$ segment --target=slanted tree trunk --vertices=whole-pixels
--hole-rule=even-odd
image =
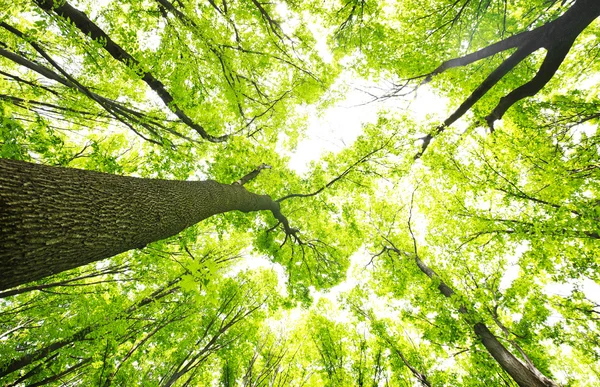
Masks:
[[[270,210],[288,232],[288,223],[279,210],[279,204],[266,195],[259,195],[249,192],[240,184],[228,185],[212,181],[174,181],[128,177],[68,168],[51,167],[19,161],[0,159],[0,290],[19,285],[112,256],[174,235],[186,228],[213,215],[236,210],[244,212]]]
[[[534,367],[529,367],[513,355],[497,338],[484,323],[478,321],[473,327],[475,333],[481,341],[484,346],[490,354],[498,363],[517,383],[520,387],[557,387],[559,386]]]
[[[93,327],[90,326],[80,330],[71,336],[62,340],[53,343],[41,348],[33,353],[27,354],[6,364],[5,368],[0,369],[0,377],[3,377],[12,373],[35,362],[64,347],[84,339],[87,335],[93,331]]]
[[[488,352],[497,362],[504,371],[521,387],[559,387],[559,385],[541,373],[535,366],[526,364],[513,355],[496,337],[482,321],[472,323],[467,307],[463,305],[459,307],[459,312],[466,316],[467,321],[472,324],[473,330]],[[431,279],[439,282],[438,289],[445,297],[450,298],[455,295],[455,291],[442,280],[436,272],[424,263],[415,252],[412,257],[420,270]],[[389,249],[400,255],[405,255],[409,257],[412,254],[404,253],[394,247]]]

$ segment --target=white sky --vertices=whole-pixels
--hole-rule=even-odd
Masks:
[[[386,84],[378,84],[364,80],[357,80],[357,76],[350,71],[346,71],[341,74],[333,89],[345,90],[345,99],[319,114],[313,106],[306,109],[309,117],[308,128],[305,133],[304,139],[300,141],[296,150],[292,154],[288,166],[301,174],[307,172],[309,163],[317,160],[326,152],[331,151],[335,152],[351,145],[362,132],[363,126],[377,121],[379,111],[383,109],[392,111],[405,110],[417,121],[425,120],[429,115],[444,115],[447,110],[446,100],[436,95],[428,86],[421,87],[416,94],[402,99],[398,98],[390,99],[380,102],[372,102],[372,97],[363,90],[370,92],[377,90],[378,94],[390,87]]]

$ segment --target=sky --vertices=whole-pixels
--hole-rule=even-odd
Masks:
[[[379,111],[384,110],[396,111],[401,110],[409,113],[411,117],[417,121],[421,121],[434,114],[441,115],[447,111],[447,105],[446,100],[436,94],[427,86],[422,87],[413,95],[408,96],[402,99],[394,98],[381,101],[373,101],[373,96],[367,93],[376,92],[382,94],[389,89],[389,85],[384,81],[378,83],[358,78],[357,75],[348,70],[342,73],[334,88],[344,90],[345,98],[319,114],[314,106],[308,107],[306,112],[309,118],[308,126],[303,140],[299,142],[296,150],[291,155],[289,166],[299,173],[306,173],[310,162],[318,160],[325,152],[331,151],[336,152],[351,145],[362,132],[363,126],[370,123],[376,123]]]

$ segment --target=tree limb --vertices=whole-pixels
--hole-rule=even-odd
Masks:
[[[486,118],[489,128],[493,132],[493,122],[501,118],[508,109],[518,101],[536,94],[548,83],[564,60],[575,40],[600,14],[600,3],[596,0],[577,0],[566,12],[556,19],[533,30],[523,32],[486,47],[472,54],[446,61],[433,71],[425,75],[421,84],[429,82],[432,77],[452,68],[464,66],[512,48],[517,49],[512,55],[501,63],[464,101],[457,110],[432,132],[423,137],[421,149],[414,157],[415,161],[424,154],[432,139],[438,135],[460,118],[495,85],[524,59],[539,49],[544,48],[548,51],[544,60],[533,79],[502,97],[497,105]]]
[[[234,185],[243,185],[257,177],[260,172],[264,169],[271,169],[272,167],[268,165],[263,163],[264,164],[259,165],[256,169],[249,173],[244,176],[237,181],[231,184]]]
[[[151,73],[144,70],[142,65],[119,45],[115,42],[98,26],[89,19],[86,14],[72,6],[66,1],[58,3],[53,0],[35,0],[38,5],[44,10],[49,13],[54,13],[76,26],[83,34],[103,43],[103,48],[115,59],[124,64],[130,69],[140,74],[143,81],[160,97],[163,102],[181,121],[194,130],[203,138],[208,141],[217,143],[227,141],[228,135],[215,137],[207,133],[205,129],[199,124],[193,121],[176,103],[172,95],[166,89],[163,83],[159,80]]]

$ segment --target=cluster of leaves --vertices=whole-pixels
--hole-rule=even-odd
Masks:
[[[288,167],[288,153],[300,140],[307,121],[299,108],[313,103],[323,108],[339,97],[325,93],[343,70],[391,87],[374,100],[401,98],[424,86],[437,91],[451,107],[462,102],[511,54],[502,52],[466,66],[435,73],[440,64],[554,20],[575,2],[477,0],[284,2],[155,0],[147,1],[77,2],[89,24],[68,17],[68,1],[0,2],[0,157],[135,176],[174,179],[212,179],[230,185],[259,165],[271,166],[245,185],[249,191],[268,194],[282,207],[293,228],[285,231],[271,214],[228,213],[211,218],[167,240],[0,293],[0,381],[7,386],[38,385],[406,386],[516,385],[509,370],[497,361],[479,328],[483,326],[526,368],[563,385],[590,386],[600,383],[599,300],[592,294],[600,282],[600,154],[598,86],[590,82],[598,77],[598,22],[585,29],[555,76],[540,93],[513,106],[492,134],[481,123],[503,96],[535,75],[543,57],[535,52],[504,77],[463,116],[462,131],[438,125],[447,113],[431,106],[433,120],[419,121],[406,112],[385,112],[345,149],[323,155],[304,177]],[[317,48],[326,39],[333,55],[322,59]],[[351,290],[341,293],[337,287],[350,274]],[[418,142],[435,131],[435,140],[429,148]]]

